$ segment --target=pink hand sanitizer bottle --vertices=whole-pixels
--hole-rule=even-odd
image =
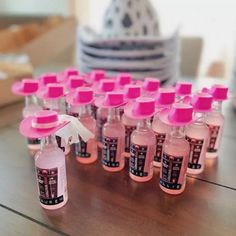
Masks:
[[[153,97],[152,98],[156,96],[160,87],[160,80],[156,78],[145,78],[143,85],[143,93],[142,91],[143,96],[149,97]]]
[[[35,80],[31,79],[23,79],[22,81],[14,83],[12,87],[12,92],[18,95],[24,96],[25,98],[25,106],[22,113],[24,118],[31,116],[36,112],[42,110],[42,107],[38,105],[37,100],[35,96],[35,94],[38,90],[39,86],[39,82]],[[40,148],[40,139],[36,138],[35,139],[29,138],[27,140],[28,144],[28,148],[31,150],[39,150]]]
[[[127,73],[120,73],[117,75],[116,82],[116,86],[118,90],[121,89],[121,91],[124,87],[124,86],[132,83],[132,78],[131,74]]]
[[[125,129],[123,124],[121,123],[120,118],[118,107],[125,104],[124,94],[120,92],[109,92],[105,94],[105,98],[99,98],[95,100],[95,106],[101,107],[109,109],[108,115],[108,119],[103,128],[102,133],[102,161],[103,167],[106,171],[113,172],[121,171],[124,168],[125,164],[124,156],[123,155],[124,149]]]
[[[138,119],[134,119],[127,116],[123,112],[122,118],[122,122],[125,127],[125,147],[124,156],[126,157],[130,157],[130,153],[131,135],[132,133],[136,128],[139,121]],[[140,97],[141,93],[141,87],[137,85],[127,84],[124,88],[126,100],[127,98],[128,102],[129,104],[137,98]]]
[[[208,145],[209,131],[208,127],[205,122],[206,116],[207,113],[211,110],[212,100],[212,96],[205,93],[198,93],[193,97],[192,102],[193,107],[194,111],[194,122],[186,127],[186,133],[185,131],[186,139],[190,145],[190,150],[188,166],[187,173],[192,174],[199,174],[204,171],[206,153],[207,145]]]
[[[66,97],[67,102],[74,107],[77,107],[78,109],[79,114],[78,118],[81,123],[89,130],[93,133],[95,134],[96,128],[96,122],[94,118],[92,117],[91,112],[91,105],[93,101],[93,92],[91,88],[85,87],[80,87]],[[79,136],[80,142],[75,144],[75,152],[77,161],[83,164],[87,164],[94,163],[97,159],[97,145],[95,137],[90,139],[86,142]]]
[[[184,127],[192,122],[192,115],[193,109],[191,105],[176,103],[178,104],[173,104],[170,110],[165,109],[160,113],[160,117],[161,121],[173,127],[172,128],[170,135],[168,135],[164,143],[163,148],[163,154],[161,162],[160,177],[160,188],[166,193],[175,195],[183,192],[185,188],[186,182],[186,174],[189,156],[190,147],[188,141],[186,141],[184,131]]]
[[[32,117],[25,118],[21,123],[20,126],[20,131],[23,136],[34,138],[38,138],[42,139],[41,144],[41,150],[37,154],[35,158],[35,162],[36,174],[38,189],[39,197],[41,206],[46,209],[52,210],[60,208],[66,204],[68,200],[67,183],[65,162],[65,158],[64,154],[61,149],[57,148],[56,140],[53,134],[58,130],[66,125],[68,123],[59,124],[58,116],[56,112],[52,111],[44,111],[46,110],[35,113],[36,114]]]
[[[125,116],[135,119],[139,119],[136,130],[133,131],[131,135],[130,155],[129,170],[129,174],[131,178],[135,181],[140,182],[145,182],[150,180],[153,176],[153,160],[155,152],[155,146],[156,142],[154,133],[151,129],[148,119],[155,114],[155,101],[153,98],[143,97],[138,97],[134,103],[128,104],[125,108]]]
[[[50,110],[58,112],[60,114],[65,114],[65,112],[63,108],[64,100],[64,96],[65,94],[64,89],[64,85],[60,84],[47,84],[46,88],[38,92],[37,96],[41,99],[43,100],[43,109],[46,110]],[[57,144],[58,142],[58,147],[60,147],[66,155],[68,155],[70,151],[70,147],[69,144],[66,144],[64,139],[60,139],[62,138],[58,136],[56,136]]]
[[[102,79],[105,79],[106,74],[104,70],[93,70],[90,75],[89,78],[88,82],[91,86],[91,87],[95,88],[94,87],[96,88],[99,83]]]
[[[227,99],[228,88],[224,86],[220,85],[215,85],[211,88],[210,93],[213,97],[212,111],[208,113],[208,114],[206,118],[206,124],[207,124],[210,131],[209,146],[208,144],[206,156],[208,158],[216,158],[218,155],[218,153],[221,141],[223,131],[224,123],[224,117],[222,113],[222,102]]]
[[[175,102],[182,103],[186,97],[191,96],[192,90],[192,83],[188,82],[183,82],[179,81],[178,83],[177,81],[175,88],[176,94],[176,98]]]
[[[58,77],[56,73],[46,73],[42,75],[41,75],[38,80],[39,82],[40,89],[46,87],[48,83],[49,84],[55,84],[59,83]]]
[[[163,153],[163,144],[165,140],[167,135],[169,134],[171,130],[171,126],[162,122],[159,117],[159,114],[163,109],[168,108],[170,109],[175,100],[175,92],[173,88],[160,88],[157,97],[156,102],[156,106],[158,111],[154,117],[154,119],[152,123],[152,130],[154,131],[156,138],[156,152],[155,152],[153,165],[156,167],[160,167],[161,165],[161,160]]]
[[[97,98],[104,96],[107,92],[109,92],[114,91],[115,87],[115,81],[112,79],[103,79],[101,80],[100,81],[98,85],[97,83],[97,87],[94,87],[94,97]],[[99,109],[94,105],[96,104],[92,104],[92,113],[95,119],[99,120],[98,121],[98,122],[100,121],[99,118],[97,119],[97,109]],[[98,127],[101,127],[101,131],[103,126],[104,122],[102,125],[98,124]]]

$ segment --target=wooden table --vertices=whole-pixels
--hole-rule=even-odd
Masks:
[[[16,104],[0,110],[0,148],[1,152],[0,177],[0,235],[94,235],[98,236],[111,235],[156,235],[232,235],[236,236],[236,115],[227,101],[224,106],[224,112],[226,116],[226,123],[220,155],[219,159],[207,161],[204,173],[196,177],[188,175],[186,191],[178,196],[170,196],[161,191],[158,185],[159,177],[159,170],[155,170],[154,178],[149,183],[136,183],[129,178],[128,174],[127,165],[125,170],[119,173],[108,173],[103,170],[99,161],[95,164],[89,166],[80,164],[72,157],[67,157],[67,166],[69,201],[66,206],[56,211],[47,211],[42,209],[39,204],[36,186],[33,158],[28,155],[24,139],[19,135],[17,128],[21,115],[22,103]]]

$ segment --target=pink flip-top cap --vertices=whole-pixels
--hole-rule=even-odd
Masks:
[[[175,88],[177,96],[178,95],[187,95],[191,94],[192,90],[192,83],[188,82],[177,82]]]
[[[199,93],[195,95],[194,95],[192,99],[191,103],[195,112],[207,112],[211,110],[211,109],[213,98],[210,94],[204,93]]]
[[[156,78],[145,78],[143,85],[144,90],[148,92],[154,92],[158,91],[158,90],[160,86],[160,80]]]
[[[105,71],[103,70],[95,70],[91,72],[90,77],[92,80],[92,82],[99,82],[100,80],[105,78]]]
[[[88,104],[92,103],[94,99],[93,98],[93,92],[92,88],[88,87],[80,87],[75,90],[75,91],[71,93],[66,96],[66,101],[70,104],[74,106],[79,106]]]
[[[45,73],[47,74],[43,74],[40,78],[40,82],[42,86],[46,86],[47,84],[58,83],[58,78],[56,73]]]
[[[156,102],[156,106],[169,106],[173,104],[175,100],[175,92],[174,88],[160,88],[157,96]]]
[[[97,90],[95,90],[95,93],[104,93],[113,91],[115,88],[115,81],[111,79],[102,79],[100,82]]]
[[[127,73],[120,73],[119,75],[118,73],[117,79],[117,83],[119,86],[123,86],[127,84],[130,84],[132,82],[132,78],[131,74]]]
[[[77,88],[83,86],[85,82],[84,78],[80,76],[72,75],[74,76],[70,76],[68,79],[68,83],[67,81],[68,88],[72,90]]]
[[[37,80],[29,79],[24,79],[21,81],[19,81],[13,84],[12,88],[12,92],[16,94],[25,96],[30,95],[36,93],[39,87],[39,82]]]
[[[210,94],[212,95],[214,100],[219,101],[223,101],[227,99],[228,97],[228,87],[221,85],[214,85],[210,90]]]
[[[128,103],[126,107],[125,105],[124,111],[125,115],[133,119],[144,119],[152,117],[155,113],[155,101],[153,98],[143,97],[138,97],[140,98],[136,98],[135,101],[129,104]]]
[[[125,85],[124,89],[126,98],[129,99],[135,99],[141,96],[141,86],[137,85],[128,84],[126,85]]]

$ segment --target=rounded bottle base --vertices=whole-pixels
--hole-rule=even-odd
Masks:
[[[168,189],[164,187],[160,184],[159,185],[162,190],[163,191],[168,194],[173,195],[178,195],[182,193],[185,189],[186,184],[184,184],[182,188],[179,190],[174,190]]]
[[[130,173],[129,174],[130,178],[135,181],[138,182],[146,182],[152,179],[153,175],[153,174],[148,175],[150,176],[142,177],[136,176]]]
[[[153,166],[156,167],[161,167],[161,162],[159,162],[153,161]]]
[[[79,163],[84,164],[91,164],[95,162],[96,162],[97,158],[98,157],[92,157],[88,158],[80,157],[76,156],[76,159]]]
[[[124,169],[124,166],[117,167],[113,168],[115,167],[108,167],[104,165],[102,165],[103,169],[109,172],[118,172]]]
[[[51,206],[45,205],[41,203],[40,204],[42,208],[49,210],[56,210],[61,208],[66,205],[66,204],[68,201],[68,197],[66,197],[66,198],[62,203],[55,205]]]
[[[196,175],[201,174],[203,172],[204,168],[199,169],[195,169],[187,168],[187,174],[191,174]]]
[[[217,158],[218,156],[218,152],[212,153],[206,152],[206,158],[213,159],[213,158]]]

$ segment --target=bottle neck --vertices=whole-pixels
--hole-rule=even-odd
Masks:
[[[212,104],[212,112],[221,113],[222,113],[222,102],[220,101],[214,101]]]
[[[193,123],[197,123],[200,124],[205,123],[206,118],[206,114],[201,112],[195,112],[194,114],[194,118],[195,122]]]
[[[25,99],[25,107],[33,105],[37,105],[37,100],[35,96],[33,95],[29,95],[31,96],[26,96]]]
[[[171,129],[171,133],[170,133],[172,137],[177,138],[184,138],[185,134],[184,136],[184,127],[180,126],[181,127],[177,126],[175,127],[174,125]]]
[[[46,109],[55,111],[60,112],[61,110],[61,100],[59,99],[55,99],[53,100],[44,100],[44,108]]]
[[[91,116],[91,105],[85,105],[80,107],[79,106],[78,111],[79,117],[84,117]]]
[[[56,147],[57,145],[56,139],[54,135],[50,135],[44,138],[42,138],[41,143],[41,150],[46,149],[44,148]]]
[[[140,120],[137,125],[137,130],[140,131],[148,131],[150,128],[150,120],[148,119],[142,119],[144,120]]]
[[[108,121],[109,123],[118,122],[120,121],[120,116],[119,109],[117,108],[110,108],[108,111]]]

